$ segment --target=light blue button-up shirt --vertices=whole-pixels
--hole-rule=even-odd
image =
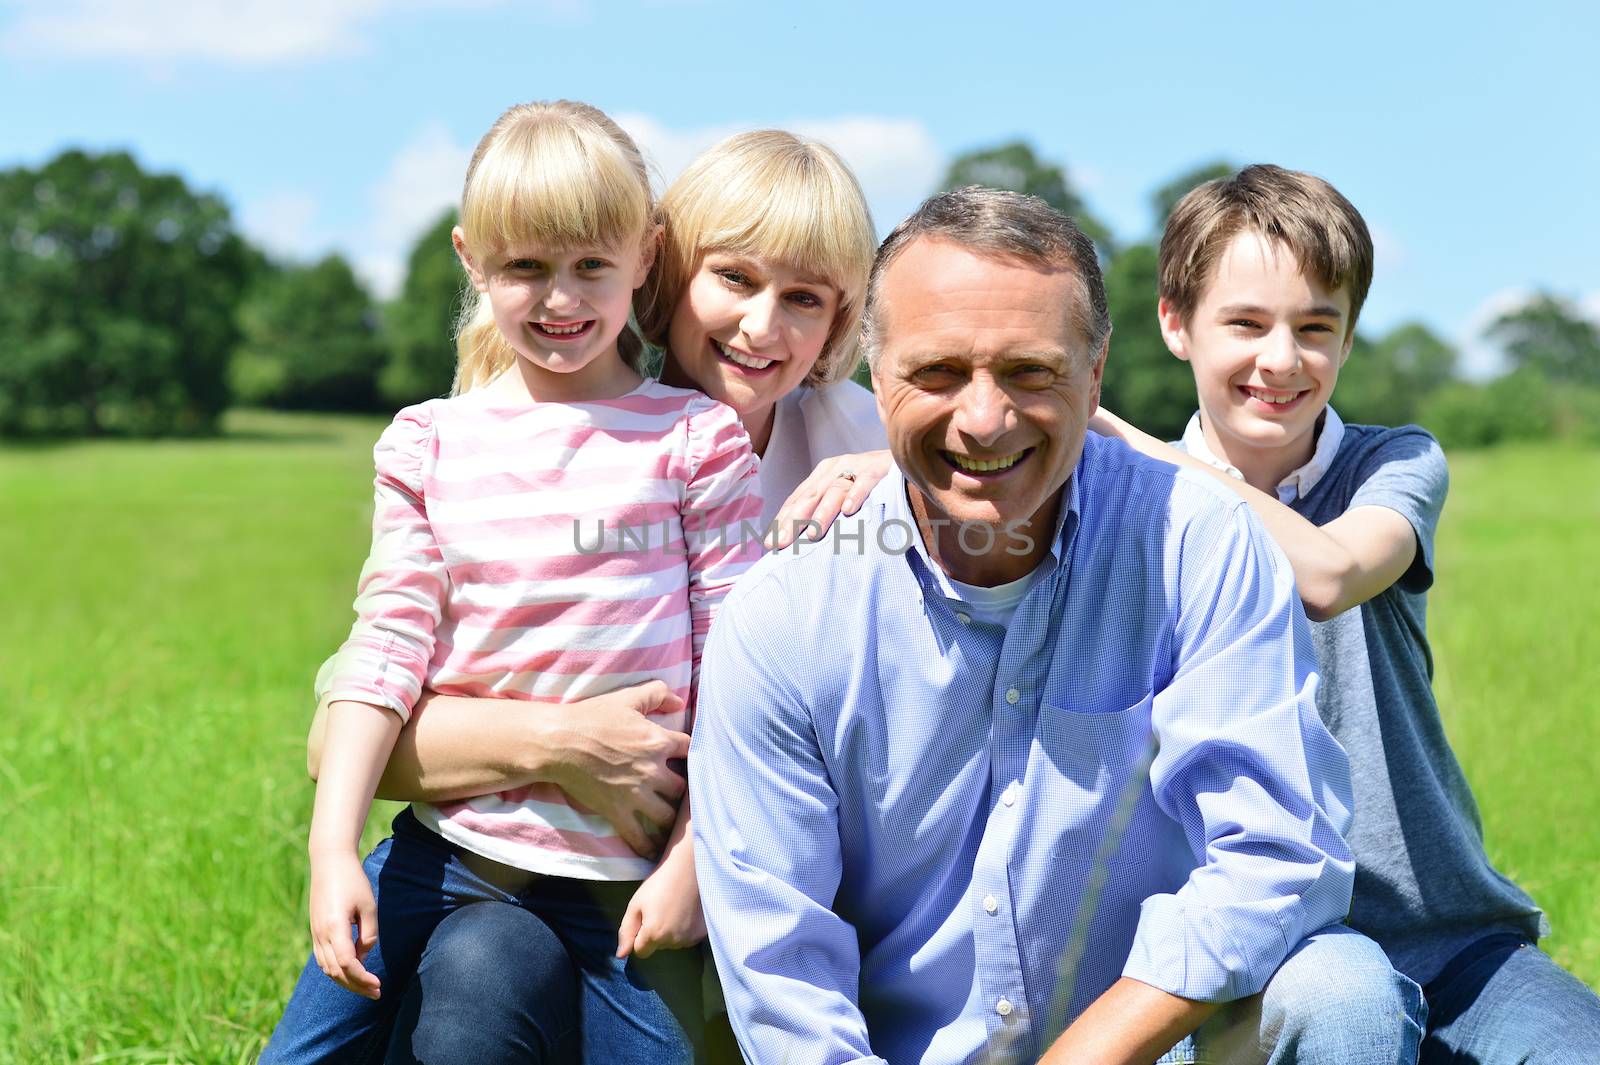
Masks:
[[[922,548],[898,473],[884,479],[856,519],[842,519],[822,542],[765,558],[727,598],[706,649],[691,767],[698,876],[732,1024],[749,1059],[759,1065],[862,1062],[924,1063],[1030,1061],[1121,974],[1190,999],[1227,1000],[1258,992],[1299,939],[1346,914],[1354,866],[1340,834],[1350,814],[1348,763],[1314,712],[1314,656],[1288,564],[1241,501],[1220,487],[1091,434],[1064,498],[1042,574],[1003,630],[965,612]]]

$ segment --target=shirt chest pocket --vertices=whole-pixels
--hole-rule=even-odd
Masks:
[[[1031,789],[1038,798],[1039,829],[1054,835],[1056,856],[1077,860],[1114,859],[1128,844],[1136,823],[1154,812],[1149,785],[1149,767],[1156,747],[1151,725],[1152,694],[1148,694],[1129,707],[1105,712],[1090,712],[1046,704],[1040,706],[1036,744],[1029,772],[1038,774]]]

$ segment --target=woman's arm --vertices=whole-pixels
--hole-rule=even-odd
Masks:
[[[648,857],[657,853],[676,819],[686,782],[668,763],[686,757],[689,741],[685,734],[660,727],[644,715],[677,710],[680,701],[663,682],[652,681],[570,704],[548,704],[509,699],[445,696],[426,691],[399,735],[377,788],[379,798],[433,802],[463,798],[545,782],[557,784],[572,798],[606,818],[634,851]],[[320,777],[328,706],[319,705],[308,736],[308,769],[313,779]]]
[[[1325,621],[1376,596],[1400,579],[1411,565],[1418,548],[1416,534],[1410,522],[1398,512],[1379,506],[1355,506],[1324,526],[1315,525],[1276,498],[1157,439],[1102,408],[1098,410],[1088,427],[1102,435],[1116,437],[1140,452],[1163,461],[1201,471],[1246,500],[1290,562],[1306,614],[1313,621]]]

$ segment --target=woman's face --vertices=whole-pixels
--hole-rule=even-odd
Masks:
[[[771,428],[774,403],[804,381],[820,355],[838,311],[841,296],[831,284],[764,257],[714,250],[703,253],[673,312],[667,338],[670,356],[685,377],[709,396],[729,405],[739,414],[758,451],[764,450]]]

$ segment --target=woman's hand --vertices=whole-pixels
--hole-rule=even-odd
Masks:
[[[841,514],[847,516],[855,514],[871,491],[887,474],[892,466],[892,458],[887,450],[838,456],[823,461],[795,490],[784,503],[775,520],[778,532],[773,549],[781,549],[796,541],[803,530],[814,540],[821,538]]]
[[[661,727],[647,715],[681,710],[684,702],[662,681],[651,681],[572,704],[564,719],[568,724],[549,741],[562,753],[550,776],[570,797],[606,819],[633,851],[648,859],[659,853],[677,818],[687,784],[678,767],[689,752],[689,735]]]
[[[366,998],[377,1000],[380,994],[380,980],[362,964],[376,943],[378,932],[376,901],[359,859],[354,850],[313,854],[309,909],[314,957],[320,969],[341,986]],[[352,923],[359,927],[359,937],[353,942],[351,935]]]
[[[637,889],[627,908],[619,930],[617,957],[625,958],[632,954],[646,959],[657,950],[680,949],[692,946],[705,938],[706,930],[693,863],[690,840],[685,839],[676,845],[658,867]]]

